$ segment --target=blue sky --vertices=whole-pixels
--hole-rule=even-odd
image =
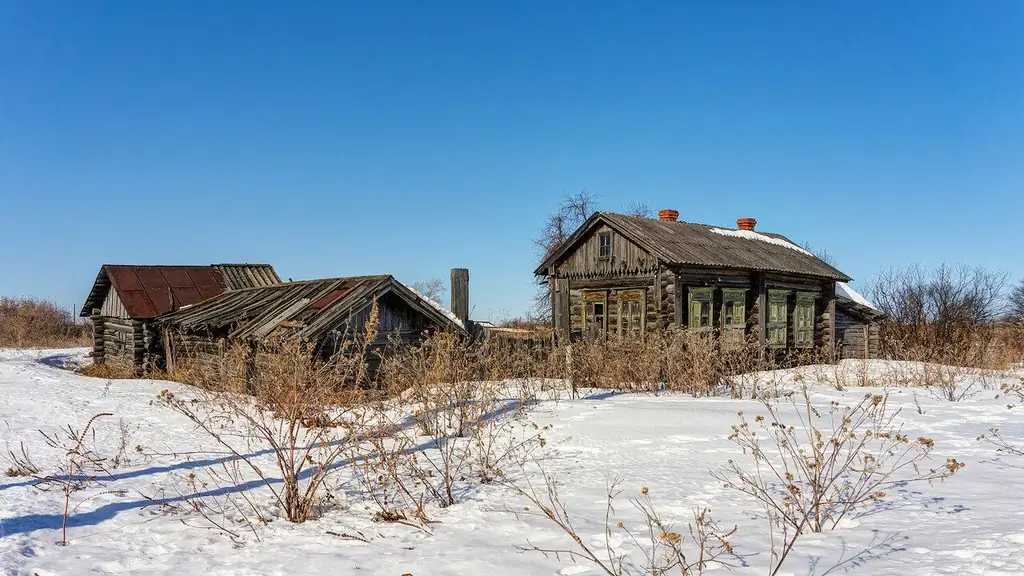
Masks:
[[[387,272],[409,282],[446,275],[452,266],[470,267],[474,318],[520,314],[530,303],[535,259],[530,237],[563,194],[585,188],[599,195],[601,209],[620,210],[633,200],[680,211],[683,220],[729,225],[741,216],[757,217],[761,228],[827,249],[858,286],[889,265],[965,262],[1024,274],[1020,223],[1024,200],[1024,5],[1018,1],[766,2],[306,2],[62,2],[6,0],[0,11],[0,295],[36,295],[80,306],[101,263],[268,262],[293,279]]]

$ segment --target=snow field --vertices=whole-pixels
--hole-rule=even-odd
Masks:
[[[241,544],[205,527],[199,518],[171,514],[146,499],[170,495],[188,473],[217,465],[211,457],[182,454],[219,450],[183,417],[153,401],[162,389],[188,395],[188,387],[161,381],[107,381],[79,376],[55,366],[83,356],[85,351],[0,351],[0,449],[17,449],[20,441],[43,469],[56,463],[37,430],[52,431],[68,423],[80,427],[96,412],[116,414],[96,424],[97,443],[113,450],[120,438],[120,419],[131,431],[132,443],[167,455],[137,459],[115,471],[105,488],[125,490],[125,495],[103,494],[99,488],[76,495],[78,507],[70,516],[69,547],[58,546],[62,497],[32,488],[25,478],[0,477],[0,567],[4,574],[296,574],[590,574],[599,574],[593,567],[516,549],[526,545],[571,549],[574,544],[556,526],[534,516],[512,514],[526,503],[500,484],[476,485],[458,504],[444,509],[430,507],[430,533],[401,525],[376,523],[350,471],[343,468],[330,478],[339,504],[322,518],[298,526],[276,518],[260,530],[261,540],[246,537]],[[907,434],[935,439],[935,466],[952,456],[968,465],[946,483],[895,485],[879,505],[843,522],[835,531],[804,535],[779,574],[1024,574],[1024,513],[1015,488],[1024,486],[1024,459],[1001,453],[976,438],[995,426],[1011,441],[1024,437],[1024,418],[998,392],[999,378],[986,378],[967,401],[950,403],[912,387],[892,389],[890,403],[901,408]],[[605,490],[609,479],[620,479],[623,492],[616,505],[616,519],[635,529],[641,519],[626,500],[646,485],[658,511],[684,529],[694,506],[709,506],[721,525],[739,527],[731,541],[739,557],[737,569],[714,569],[713,574],[768,574],[768,526],[761,509],[749,496],[723,488],[707,471],[746,457],[727,438],[740,410],[749,416],[764,411],[758,402],[732,399],[596,394],[584,399],[540,402],[529,415],[539,425],[551,425],[542,464],[559,482],[559,491],[582,539],[600,548],[604,541]],[[872,388],[815,386],[815,401],[853,404]],[[787,388],[825,378],[828,371],[803,370],[760,376]],[[640,559],[627,540],[615,533],[610,541],[616,552]],[[886,366],[843,364],[852,379],[862,372],[884,373]],[[265,488],[253,487],[248,495],[270,509],[272,505]],[[265,469],[274,469],[268,454],[256,457]],[[330,534],[364,534],[369,543]]]

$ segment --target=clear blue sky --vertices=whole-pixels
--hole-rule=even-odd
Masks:
[[[234,261],[269,262],[285,277],[302,278],[389,272],[408,282],[446,275],[452,266],[470,267],[473,316],[483,318],[521,313],[530,303],[535,255],[530,238],[563,193],[586,188],[600,195],[602,209],[617,210],[634,200],[680,211],[683,220],[729,225],[741,216],[757,217],[760,227],[829,250],[858,286],[891,264],[963,262],[1024,273],[1024,4],[1016,0],[855,2],[487,2],[64,2],[5,0],[0,12],[0,295],[34,295],[80,306],[101,263],[201,264]]]

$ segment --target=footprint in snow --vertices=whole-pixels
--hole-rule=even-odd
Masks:
[[[577,566],[566,567],[558,571],[559,576],[568,576],[585,573],[591,571],[590,567],[586,566],[576,565]]]

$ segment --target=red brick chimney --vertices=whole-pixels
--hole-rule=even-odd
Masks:
[[[747,217],[749,218],[739,218],[737,221],[737,227],[741,230],[754,231],[757,221],[756,219]]]
[[[658,213],[659,220],[666,222],[676,222],[680,213],[676,210],[672,209],[661,209]]]

